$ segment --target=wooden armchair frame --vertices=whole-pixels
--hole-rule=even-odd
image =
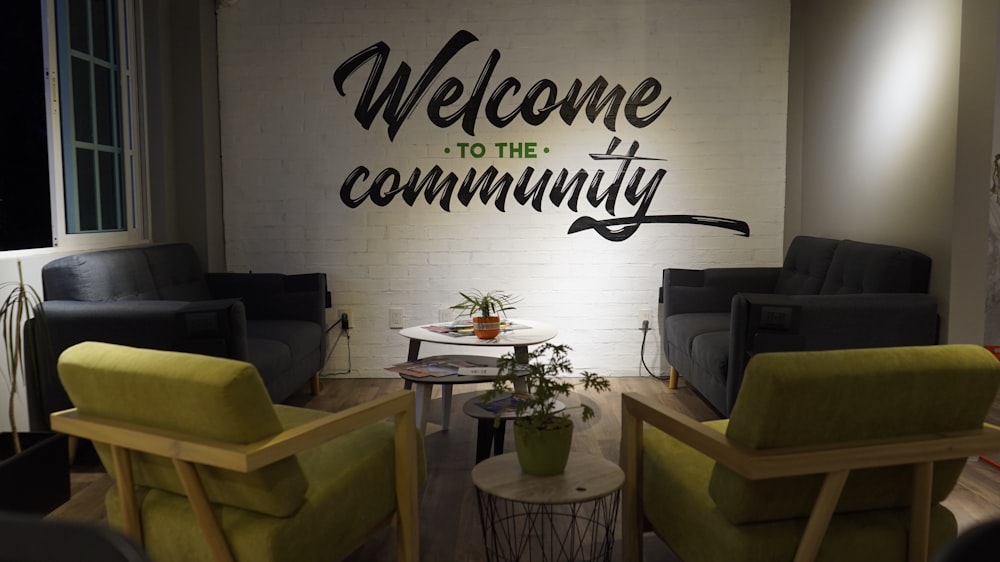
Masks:
[[[911,531],[909,541],[909,562],[926,562],[928,555],[933,462],[975,456],[987,451],[1000,450],[1000,428],[987,424],[980,430],[851,443],[809,448],[791,448],[755,451],[734,443],[723,434],[681,413],[667,410],[653,401],[633,393],[623,393],[622,398],[622,420],[621,465],[625,475],[623,494],[623,560],[642,560],[643,508],[642,504],[643,424],[648,423],[750,480],[825,473],[825,479],[809,517],[794,558],[794,562],[812,562],[816,557],[850,470],[912,464],[915,468],[911,513]]]
[[[110,445],[126,535],[142,545],[142,533],[129,452],[136,451],[171,458],[214,559],[218,562],[234,562],[234,558],[223,531],[213,512],[195,467],[200,464],[246,473],[263,467],[340,436],[387,418],[394,418],[396,512],[394,516],[397,531],[398,561],[416,562],[419,557],[417,452],[415,418],[415,399],[412,391],[401,391],[300,425],[258,442],[244,445],[194,438],[188,435],[82,415],[75,408],[51,414],[51,427],[56,431]]]

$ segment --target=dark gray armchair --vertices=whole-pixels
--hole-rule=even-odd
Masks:
[[[49,414],[72,406],[59,381],[54,362],[64,349],[83,341],[99,341],[138,347],[187,352],[245,360],[256,366],[273,401],[282,402],[311,381],[314,392],[318,390],[318,376],[326,358],[325,310],[329,305],[325,273],[292,275],[261,273],[205,273],[190,244],[172,243],[83,253],[57,259],[42,268],[44,330],[37,319],[25,326],[29,352],[37,355],[37,367],[30,367],[27,379],[29,412],[32,428],[47,429]]]
[[[676,386],[678,373],[721,414],[727,417],[738,395],[747,361],[755,354],[770,351],[796,351],[938,344],[938,319],[936,299],[928,294],[931,259],[922,253],[894,246],[803,236],[793,239],[781,267],[721,268],[698,270],[664,268],[661,295],[665,308],[661,328],[664,352],[671,367],[671,387]]]

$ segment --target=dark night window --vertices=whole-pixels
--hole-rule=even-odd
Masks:
[[[0,148],[0,251],[88,243],[86,236],[100,236],[107,244],[145,239],[145,170],[142,152],[143,104],[134,0],[5,0],[0,3],[0,60],[13,96],[0,112],[0,127],[3,132]]]
[[[67,234],[91,232],[122,231],[126,229],[125,194],[122,105],[120,98],[129,93],[121,87],[122,61],[117,34],[118,6],[114,0],[56,0],[56,21],[62,134],[63,176],[65,224]]]
[[[0,111],[0,217],[0,250],[9,250],[48,247],[52,245],[51,210],[48,159],[48,137],[46,121],[46,84],[43,69],[43,40],[42,7],[39,1],[15,0],[0,3],[0,66],[3,70],[5,86],[4,102]]]

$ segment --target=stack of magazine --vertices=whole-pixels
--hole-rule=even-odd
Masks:
[[[486,376],[493,377],[498,374],[498,368],[491,363],[495,361],[491,358],[484,358],[492,364],[488,365],[479,364],[457,358],[453,356],[433,356],[414,361],[397,364],[386,368],[386,370],[414,377],[439,377],[455,375],[476,376]]]
[[[433,332],[455,337],[473,336],[474,332],[471,320],[455,320],[457,321],[432,324],[423,326],[423,328]],[[530,328],[530,326],[515,323],[510,321],[505,320],[501,322],[501,331],[504,332]]]
[[[494,414],[501,414],[507,412],[512,412],[516,411],[518,404],[531,397],[526,394],[516,393],[512,394],[499,396],[487,402],[479,404],[481,407]]]

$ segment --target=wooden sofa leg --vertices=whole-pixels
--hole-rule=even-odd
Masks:
[[[310,380],[310,386],[312,395],[316,396],[320,394],[322,388],[319,371],[313,375],[313,376]]]
[[[669,374],[668,389],[676,389],[678,385],[678,380],[679,374],[677,370],[672,366],[671,366]]]
[[[73,436],[69,436],[67,441],[68,443],[68,463],[71,467],[74,463],[78,452],[80,441],[79,437]]]

